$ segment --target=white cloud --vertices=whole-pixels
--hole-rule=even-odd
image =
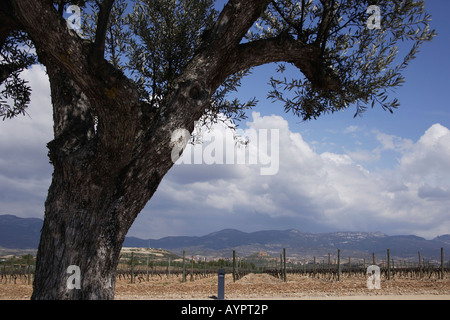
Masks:
[[[375,130],[372,132],[376,135],[376,139],[380,142],[381,146],[380,146],[376,149],[380,151],[387,150],[393,150],[399,152],[403,152],[411,148],[413,143],[412,140],[383,133],[377,130]]]
[[[0,143],[7,143],[12,144],[16,142],[27,147],[52,139],[52,132],[53,124],[49,82],[44,67],[35,64],[31,69],[28,69],[22,72],[22,77],[28,81],[32,89],[31,98],[31,102],[27,110],[28,115],[15,117],[17,118],[2,121],[0,124]]]
[[[441,177],[450,173],[450,130],[439,125],[434,125],[416,142],[375,131],[373,133],[379,143],[377,150],[389,149],[398,153],[400,159],[396,167],[372,172],[366,169],[354,154],[325,152],[321,154],[316,153],[299,133],[290,131],[287,121],[278,116],[261,117],[259,113],[253,113],[253,120],[247,124],[247,129],[278,128],[280,142],[279,147],[280,165],[279,172],[272,176],[261,176],[256,165],[214,165],[215,175],[202,176],[200,184],[191,172],[198,173],[205,169],[212,169],[207,165],[188,165],[176,167],[163,183],[171,185],[175,190],[177,185],[184,187],[176,192],[176,198],[161,192],[148,205],[150,212],[153,203],[158,203],[160,197],[171,198],[170,207],[184,212],[188,220],[215,226],[213,231],[230,225],[246,230],[252,229],[252,225],[246,224],[250,215],[254,220],[254,226],[260,226],[258,219],[267,224],[263,228],[285,228],[292,227],[314,232],[326,230],[342,230],[381,231],[392,234],[411,233],[429,237],[444,233],[450,233],[450,218],[447,212],[449,187]],[[152,212],[162,219],[165,212]],[[191,201],[183,201],[186,197],[179,194],[188,194]],[[182,182],[176,177],[191,178]],[[361,150],[367,152],[374,150]]]
[[[15,214],[22,217],[43,217],[46,194],[51,181],[52,168],[48,161],[46,143],[53,139],[53,126],[52,111],[48,78],[43,67],[39,65],[35,65],[21,74],[29,83],[32,89],[30,105],[27,110],[28,115],[20,116],[0,122],[0,214]]]
[[[364,148],[365,144],[358,140],[354,144],[358,146],[355,150],[344,146],[344,153],[350,156],[350,158],[356,162],[368,164],[378,162],[383,158],[386,158],[386,153],[402,155],[401,154],[409,150],[413,144],[412,140],[381,132],[378,130],[372,130],[369,132],[364,132],[365,137],[373,138],[376,144],[376,146],[371,149]],[[359,131],[362,130],[355,126],[351,126],[345,130],[344,133]],[[354,127],[358,128],[351,131],[347,130]]]
[[[444,184],[448,185],[450,182],[450,131],[449,129],[439,124],[433,124],[418,141],[413,145],[404,154],[400,161],[400,167],[404,175],[408,176],[410,181],[428,183],[432,185]]]
[[[358,126],[354,125],[350,125],[352,126],[347,126],[349,127],[345,128],[344,133],[352,133],[357,132],[361,130]]]
[[[358,148],[357,150],[353,151],[348,151],[347,149],[346,153],[350,158],[356,162],[368,163],[377,161],[380,159],[381,155],[379,151],[377,150],[369,150]]]

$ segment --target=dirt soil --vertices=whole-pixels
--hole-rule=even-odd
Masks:
[[[235,299],[259,299],[263,300],[278,299],[385,299],[393,300],[400,299],[429,299],[450,300],[450,279],[439,280],[435,279],[403,279],[381,280],[381,289],[367,289],[365,277],[354,277],[344,278],[339,282],[325,278],[320,279],[297,275],[289,275],[286,283],[281,280],[266,274],[250,274],[233,283],[231,275],[227,274],[225,280],[225,298],[230,300]],[[170,278],[155,276],[149,282],[136,280],[136,284],[131,284],[129,280],[117,280],[116,285],[116,292],[115,299],[119,300],[182,299],[213,299],[217,294],[217,276],[190,281],[183,284],[178,276]],[[0,283],[0,300],[7,300],[30,299],[32,291],[32,286],[19,281],[15,283]]]

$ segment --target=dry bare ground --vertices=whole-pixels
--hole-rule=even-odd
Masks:
[[[263,300],[276,299],[385,299],[393,300],[398,299],[429,299],[450,300],[450,279],[439,280],[435,279],[403,279],[381,280],[381,289],[367,289],[365,277],[355,277],[343,278],[339,282],[325,278],[320,279],[297,275],[289,275],[287,283],[266,274],[250,274],[233,283],[231,275],[227,274],[225,281],[225,299],[259,299]],[[152,277],[149,282],[143,281],[131,285],[130,280],[118,280],[116,284],[116,300],[181,299],[211,299],[217,295],[217,277],[212,277],[191,281],[181,283],[179,276],[168,278]],[[0,283],[0,299],[6,300],[29,299],[32,292],[31,286],[19,281],[15,283]]]

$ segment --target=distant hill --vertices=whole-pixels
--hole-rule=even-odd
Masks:
[[[289,257],[300,259],[310,259],[314,256],[318,257],[325,257],[330,253],[336,256],[337,248],[341,250],[342,257],[370,257],[374,252],[378,259],[383,259],[386,255],[386,249],[390,249],[391,257],[396,257],[416,259],[419,250],[425,259],[440,260],[440,248],[444,247],[445,261],[449,261],[450,251],[450,235],[442,235],[430,240],[413,235],[396,235],[390,236],[380,232],[350,232],[316,233],[302,232],[294,229],[284,230],[267,230],[248,233],[232,229],[226,229],[201,236],[174,236],[157,239],[142,239],[134,237],[127,237],[124,242],[123,247],[149,248],[160,248],[181,255],[184,249],[190,255],[203,255],[211,258],[224,257],[230,257],[234,249],[241,258],[262,251],[277,258],[285,247]],[[0,247],[19,249],[37,248],[39,241],[43,220],[35,218],[21,218],[11,215],[0,215]]]
[[[42,219],[34,218],[22,218],[12,215],[0,215],[0,247],[19,249],[34,249],[38,247],[40,236],[40,231],[42,227],[43,221]]]
[[[275,257],[279,255],[285,247],[289,257],[299,259],[310,259],[314,256],[319,257],[327,257],[329,252],[335,256],[338,248],[344,258],[350,256],[370,258],[373,252],[379,260],[386,256],[386,251],[389,247],[392,258],[407,258],[416,259],[420,249],[422,258],[440,260],[440,248],[443,247],[447,257],[450,252],[450,235],[445,235],[429,240],[413,235],[399,235],[391,236],[378,232],[342,232],[314,234],[293,229],[285,230],[268,230],[248,233],[232,229],[227,229],[198,237],[177,236],[143,240],[138,238],[130,237],[126,238],[123,246],[162,248],[179,254],[184,250],[190,254],[204,255],[212,258],[217,257],[228,257],[232,255],[232,250],[236,250],[237,254],[241,256],[247,256],[259,251],[263,251]]]

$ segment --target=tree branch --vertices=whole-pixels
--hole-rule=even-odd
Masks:
[[[65,21],[58,14],[51,2],[44,0],[26,1],[12,0],[16,17],[22,26],[24,31],[27,32],[36,48],[40,62],[47,66],[51,66],[55,65],[65,70],[72,79],[78,83],[81,88],[88,89],[84,91],[89,94],[91,85],[86,77],[88,66],[85,56],[83,42],[69,30]]]
[[[303,30],[304,22],[304,18],[305,4],[306,6],[305,0],[302,0],[302,4],[300,5],[302,5],[301,14],[300,25],[300,29]]]
[[[313,44],[305,44],[292,38],[286,32],[277,37],[240,44],[238,48],[230,58],[229,68],[227,70],[230,75],[243,70],[268,63],[277,62],[285,62],[292,63],[300,70],[316,89],[339,91],[341,88],[341,84],[338,78],[334,76],[330,69],[323,61],[320,48]]]
[[[228,47],[228,48],[239,44],[242,39],[254,23],[261,15],[272,0],[229,0],[219,16],[219,17],[212,29],[207,32],[206,42],[214,42],[219,44],[223,48]]]
[[[102,59],[97,60],[94,69],[90,62],[91,44],[78,37],[75,32],[69,29],[64,19],[58,16],[57,11],[49,1],[45,0],[11,0],[15,13],[20,24],[29,35],[36,49],[40,61],[48,68],[55,66],[64,70],[67,74],[79,87],[84,94],[101,105],[110,99],[116,100],[120,99],[138,101],[138,94],[133,85],[124,75]],[[98,36],[96,40],[98,53],[104,51],[104,37],[105,31],[100,27],[101,31],[97,31]],[[105,0],[102,17],[109,17],[109,7],[114,0]],[[100,25],[106,27],[107,18],[101,18]]]
[[[115,0],[104,0],[100,6],[100,10],[98,15],[98,19],[96,32],[95,41],[91,58],[91,62],[99,62],[103,59],[104,55],[105,47],[105,42],[108,24],[111,10]]]
[[[14,19],[14,11],[12,6],[9,1],[3,1],[0,5],[0,48],[2,48],[8,36],[15,30],[20,29],[20,25],[16,19]]]
[[[297,67],[311,83],[312,87],[317,90],[334,91],[340,91],[342,87],[341,82],[323,58],[323,45],[322,41],[326,41],[332,16],[334,0],[321,0],[324,7],[324,12],[317,36],[316,42],[308,44],[300,40],[296,40],[290,36],[288,29],[276,37],[244,43],[240,43],[245,34],[271,2],[267,0],[261,1],[230,0],[223,10],[214,26],[208,35],[212,39],[216,38],[215,43],[205,43],[210,44],[209,48],[219,48],[221,58],[215,59],[215,69],[209,74],[213,74],[212,82],[213,88],[235,73],[261,65],[276,62],[286,62],[291,63]],[[218,52],[213,49],[213,54]],[[217,43],[218,47],[213,45]]]
[[[321,46],[321,50],[323,54],[325,47],[328,36],[329,31],[333,17],[332,11],[333,11],[335,1],[333,0],[321,0],[321,2],[323,6],[323,12],[321,21],[318,29],[316,41],[316,44]]]

